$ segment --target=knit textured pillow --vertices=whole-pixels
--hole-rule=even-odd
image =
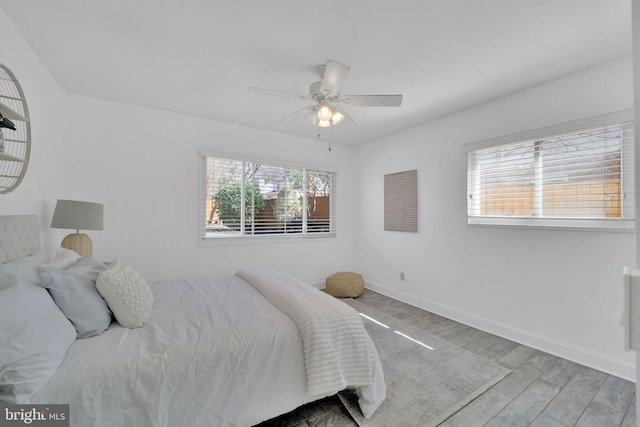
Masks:
[[[149,285],[137,270],[131,266],[115,259],[110,265],[108,269],[100,273],[96,282],[96,288],[107,303],[113,314],[120,325],[127,328],[133,328],[142,327],[148,319],[153,305],[153,296]]]

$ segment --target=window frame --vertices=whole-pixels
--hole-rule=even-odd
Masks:
[[[551,229],[634,232],[636,219],[635,194],[635,169],[634,158],[636,154],[633,142],[634,118],[633,109],[628,109],[532,130],[466,144],[463,148],[467,165],[466,184],[466,209],[467,225],[471,226],[516,227],[542,229]],[[621,169],[621,188],[622,212],[620,218],[587,218],[573,217],[569,218],[549,217],[531,217],[489,216],[473,215],[469,197],[471,184],[469,158],[472,153],[490,148],[495,148],[506,145],[545,140],[564,135],[589,131],[589,130],[625,124],[631,124],[625,128],[630,134],[623,135],[623,139],[631,138],[630,149],[622,149]],[[624,173],[624,168],[630,168],[632,172],[630,176]]]
[[[206,150],[199,150],[199,157],[200,169],[199,174],[198,221],[198,238],[199,246],[215,246],[221,244],[248,243],[272,243],[276,241],[313,240],[322,239],[332,239],[336,237],[336,186],[338,169],[334,166],[306,164],[256,156]],[[293,233],[253,234],[242,234],[219,236],[207,236],[206,227],[207,191],[206,185],[207,173],[207,161],[209,157],[248,163],[260,163],[266,166],[319,171],[331,173],[330,206],[330,232],[310,232],[304,227],[302,231]],[[307,195],[303,193],[303,207],[307,202]],[[304,180],[306,186],[306,173]]]

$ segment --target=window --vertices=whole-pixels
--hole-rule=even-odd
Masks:
[[[473,144],[467,147],[467,211],[469,224],[477,224],[634,229],[633,125],[631,112],[624,112],[539,130],[530,134]]]
[[[334,236],[334,213],[335,172],[308,168],[283,166],[256,161],[239,160],[202,153],[204,190],[202,211],[205,219],[201,221],[202,238],[222,238],[246,236],[288,235],[305,236]]]

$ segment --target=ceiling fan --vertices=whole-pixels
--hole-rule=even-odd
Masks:
[[[312,83],[309,88],[309,94],[305,95],[282,91],[256,87],[249,87],[250,92],[298,99],[315,102],[314,104],[303,108],[282,119],[278,123],[290,122],[305,117],[313,126],[326,127],[338,125],[346,118],[355,123],[338,105],[360,106],[395,107],[401,106],[402,95],[341,95],[340,90],[346,77],[350,71],[350,67],[335,61],[329,60],[326,64],[318,66],[319,73],[322,80]]]

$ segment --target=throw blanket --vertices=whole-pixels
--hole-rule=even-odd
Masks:
[[[273,271],[240,270],[236,274],[252,284],[267,300],[290,317],[299,330],[303,341],[308,394],[319,395],[334,392],[347,386],[364,386],[371,385],[374,371],[374,357],[371,353],[365,329],[361,319],[355,310],[332,297],[317,290],[287,274]]]

